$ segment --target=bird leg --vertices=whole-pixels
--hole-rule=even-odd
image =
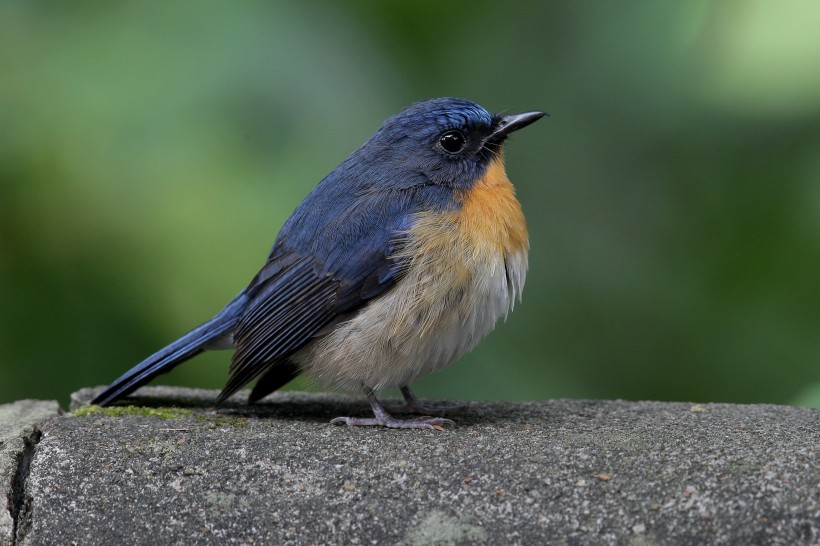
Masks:
[[[348,426],[381,426],[392,428],[429,429],[442,430],[444,425],[455,425],[453,421],[439,417],[424,416],[415,419],[405,420],[400,420],[391,416],[378,401],[372,389],[365,387],[364,391],[373,411],[374,418],[338,417],[331,420],[330,424],[345,424]]]
[[[422,415],[443,416],[450,413],[463,413],[468,407],[462,404],[451,404],[437,405],[426,404],[419,399],[407,385],[400,388],[404,401],[404,405],[395,407],[391,406],[388,410],[392,413],[401,413],[405,414],[409,413]]]

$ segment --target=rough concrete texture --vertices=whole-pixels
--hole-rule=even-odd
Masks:
[[[793,407],[610,401],[551,401],[531,403],[475,403],[455,418],[457,426],[445,432],[327,426],[332,416],[369,413],[365,403],[328,394],[280,393],[251,408],[236,400],[217,410],[210,407],[216,392],[149,387],[132,401],[152,408],[118,410],[119,415],[85,410],[46,422],[25,486],[30,502],[20,516],[27,523],[19,544],[432,544],[691,545],[820,544],[820,411]],[[94,391],[86,390],[75,395],[76,404],[89,400]]]
[[[17,528],[18,514],[25,509],[24,483],[33,452],[40,435],[38,425],[46,419],[59,414],[60,409],[56,401],[45,401],[23,400],[10,404],[0,405],[0,545],[4,546],[14,544]]]

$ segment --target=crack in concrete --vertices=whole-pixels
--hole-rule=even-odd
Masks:
[[[8,500],[8,507],[12,522],[12,546],[17,545],[26,534],[31,524],[27,513],[30,506],[31,499],[26,493],[27,482],[30,472],[31,464],[36,448],[42,437],[42,431],[35,425],[29,435],[23,437],[24,446],[17,457],[15,471],[12,483],[11,494]]]

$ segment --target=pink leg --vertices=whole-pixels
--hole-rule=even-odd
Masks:
[[[416,397],[408,386],[404,386],[400,389],[405,402],[404,406],[396,408],[389,408],[392,413],[411,413],[423,415],[427,415],[442,416],[446,414],[457,413],[462,413],[467,409],[467,405],[458,404],[436,405],[426,404]]]
[[[381,426],[392,428],[430,429],[443,430],[444,425],[454,425],[455,423],[448,419],[426,416],[408,420],[402,420],[396,419],[389,414],[379,402],[371,389],[365,387],[364,391],[370,404],[374,414],[373,418],[338,417],[331,420],[331,424],[345,424],[348,426]]]

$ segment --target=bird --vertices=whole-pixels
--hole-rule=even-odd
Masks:
[[[234,348],[227,381],[216,402],[218,406],[256,378],[247,401],[253,404],[304,373],[322,386],[349,392],[364,392],[374,417],[337,417],[330,422],[339,425],[438,430],[455,423],[416,397],[409,385],[423,376],[446,367],[471,350],[520,299],[528,267],[529,236],[521,206],[505,170],[504,145],[510,134],[541,119],[546,112],[530,111],[514,114],[493,114],[470,100],[447,97],[418,101],[387,119],[373,135],[315,186],[284,223],[264,264],[248,285],[215,316],[137,364],[99,393],[90,403],[105,406],[118,401],[161,374],[206,350]],[[400,420],[377,399],[376,392],[399,388],[407,411],[421,416]]]

